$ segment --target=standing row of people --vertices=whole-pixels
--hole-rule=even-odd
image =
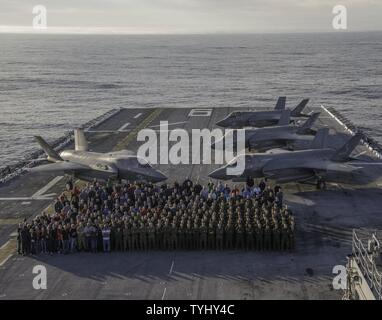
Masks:
[[[69,185],[70,191],[62,194],[54,203],[54,214],[50,215],[44,212],[31,221],[19,225],[19,254],[60,253],[71,253],[79,251],[101,252],[143,250],[221,250],[225,249],[252,250],[291,250],[294,246],[294,218],[290,209],[283,205],[283,194],[280,187],[271,188],[262,180],[258,185],[249,180],[241,190],[236,186],[231,187],[226,184],[209,182],[206,186],[198,185],[187,179],[182,183],[166,184],[159,186],[148,183],[114,183],[110,181],[105,184],[95,181],[80,189]]]

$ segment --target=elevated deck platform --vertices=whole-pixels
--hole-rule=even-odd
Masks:
[[[313,186],[291,183],[284,186],[285,199],[293,208],[297,220],[296,251],[288,253],[268,253],[227,251],[223,252],[157,252],[141,253],[83,254],[28,257],[15,256],[15,232],[18,221],[29,218],[45,209],[64,188],[65,178],[52,175],[41,175],[22,173],[4,181],[0,187],[0,299],[227,299],[340,299],[343,293],[332,288],[332,270],[335,265],[346,265],[346,255],[351,252],[352,229],[361,227],[367,229],[382,228],[382,177],[382,167],[377,162],[378,158],[377,151],[366,145],[360,145],[355,152],[361,160],[368,164],[360,176],[353,178],[360,184],[344,183],[328,184],[328,190],[318,191]],[[170,129],[182,128],[188,131],[193,129],[214,128],[217,121],[227,115],[234,108],[205,109],[203,113],[193,112],[191,108],[137,109],[129,108],[116,111],[112,116],[89,127],[86,134],[89,140],[90,150],[103,152],[125,148],[136,151],[140,144],[136,140],[136,135],[141,128],[159,129],[159,121],[169,121]],[[191,165],[158,165],[159,169],[169,176],[169,182],[190,177],[205,184],[209,179],[208,175],[217,165]],[[317,127],[330,126],[331,134],[340,133],[329,142],[334,146],[341,145],[349,138],[348,131],[333,114],[322,108],[314,108],[322,111]],[[48,290],[36,291],[32,286],[32,268],[38,264],[46,265],[48,272]]]

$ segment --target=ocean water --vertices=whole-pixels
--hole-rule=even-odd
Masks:
[[[170,107],[179,105],[193,107],[225,107],[272,106],[279,95],[288,96],[287,104],[292,108],[301,98],[310,97],[312,106],[321,104],[338,109],[359,127],[381,142],[382,132],[382,33],[329,33],[323,34],[206,35],[147,36],[21,35],[0,34],[0,167],[16,162],[37,148],[32,136],[38,134],[51,139],[61,136],[64,132],[116,107]]]

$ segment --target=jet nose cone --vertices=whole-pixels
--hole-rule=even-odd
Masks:
[[[209,174],[208,176],[214,179],[221,180],[225,180],[226,178],[225,173],[224,175],[225,169],[223,168],[219,168],[215,170],[210,173]]]
[[[167,176],[164,175],[161,171],[157,170],[156,170],[155,174],[152,177],[153,182],[161,182],[165,180],[167,180]]]
[[[222,127],[226,127],[227,126],[226,119],[223,119],[221,120],[217,122],[216,121],[216,125]]]

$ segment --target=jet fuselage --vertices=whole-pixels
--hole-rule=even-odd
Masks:
[[[73,174],[81,179],[90,180],[96,178],[100,180],[105,180],[109,178],[117,178],[132,181],[138,180],[136,181],[148,180],[154,182],[164,181],[166,178],[162,173],[152,168],[151,165],[141,158],[139,161],[137,156],[127,155],[122,152],[110,153],[99,153],[86,151],[66,150],[60,153],[61,158],[66,161],[80,164],[88,167],[91,169],[77,170]]]

